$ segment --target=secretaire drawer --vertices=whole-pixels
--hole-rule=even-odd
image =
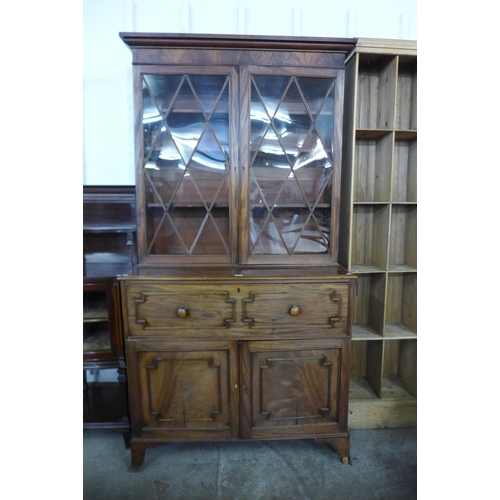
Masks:
[[[245,289],[246,297],[242,299],[242,321],[252,328],[279,328],[298,327],[329,328],[335,332],[342,333],[346,332],[347,328],[349,301],[349,284],[337,284],[311,283],[309,284],[283,284],[264,287],[264,286],[249,287]]]
[[[223,287],[205,286],[194,286],[154,284],[127,284],[125,294],[128,335],[160,335],[165,332],[176,330],[218,329],[227,328],[236,321],[236,298],[231,296],[230,291]]]

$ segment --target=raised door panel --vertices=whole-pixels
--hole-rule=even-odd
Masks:
[[[139,421],[141,426],[135,428],[143,438],[159,437],[171,439],[231,438],[237,433],[238,425],[233,428],[235,396],[231,391],[235,384],[231,379],[233,373],[237,373],[235,351],[229,342],[186,342],[176,343],[165,341],[161,342],[128,342],[128,354],[133,365],[132,373],[136,376],[130,388],[136,426]]]
[[[268,438],[309,437],[346,431],[347,419],[346,411],[348,392],[348,372],[342,370],[343,363],[347,363],[347,354],[343,341],[327,340],[329,341],[289,341],[249,342],[241,344],[241,375],[243,385],[241,423],[243,436],[247,438]]]

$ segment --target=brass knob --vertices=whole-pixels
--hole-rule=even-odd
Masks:
[[[289,313],[292,316],[298,316],[300,312],[300,310],[299,306],[295,305],[294,305],[290,308]]]
[[[179,307],[176,312],[176,313],[179,318],[183,318],[187,316],[188,312],[187,308],[183,307]]]

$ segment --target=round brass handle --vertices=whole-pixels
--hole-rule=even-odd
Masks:
[[[290,308],[289,313],[292,316],[298,316],[300,312],[300,310],[299,306],[295,305],[294,305]]]
[[[179,307],[176,312],[176,313],[179,318],[183,318],[187,316],[188,312],[187,308],[183,307]]]

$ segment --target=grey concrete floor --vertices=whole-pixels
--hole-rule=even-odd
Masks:
[[[235,442],[227,443],[172,443],[147,450],[143,468],[140,472],[129,472],[130,450],[126,449],[121,431],[111,429],[83,430],[83,500],[182,500],[409,500],[417,498],[417,428],[403,429],[351,430],[351,465],[342,464],[336,453],[326,445],[312,440]]]

